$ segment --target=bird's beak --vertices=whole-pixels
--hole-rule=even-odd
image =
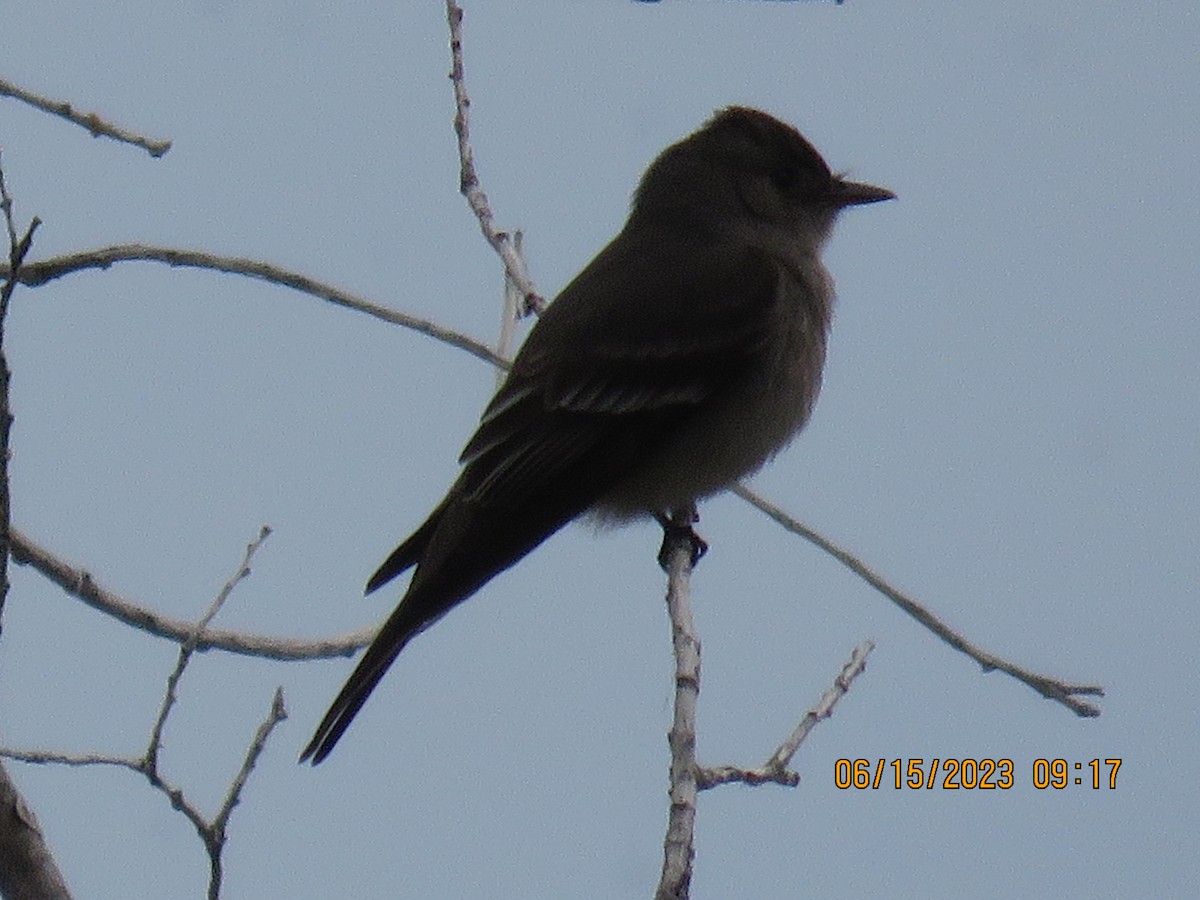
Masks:
[[[849,181],[834,177],[828,198],[840,207],[873,203],[891,199],[895,199],[896,195],[888,189],[864,183]]]

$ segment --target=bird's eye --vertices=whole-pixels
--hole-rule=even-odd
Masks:
[[[772,171],[769,176],[772,185],[782,194],[787,195],[791,195],[795,194],[798,188],[798,179],[796,169],[789,167],[785,168],[778,168]]]

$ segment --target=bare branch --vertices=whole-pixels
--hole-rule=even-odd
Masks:
[[[839,700],[845,695],[854,679],[865,669],[866,660],[875,645],[869,639],[855,648],[850,659],[836,678],[833,686],[823,694],[816,705],[806,713],[792,733],[762,766],[756,769],[742,769],[730,766],[699,768],[697,778],[699,790],[706,790],[721,784],[737,782],[754,786],[771,782],[794,788],[799,782],[799,775],[788,768],[799,747],[819,721],[830,717]]]
[[[505,286],[499,335],[496,346],[497,354],[506,359],[512,359],[516,332],[516,324],[524,309],[524,302],[520,291],[512,279],[506,274],[504,281]],[[522,243],[524,233],[518,229],[513,236],[514,248],[518,256],[523,259]],[[497,389],[502,385],[506,377],[506,369],[497,369],[496,374]]]
[[[10,302],[40,219],[34,216],[23,237],[19,238],[13,212],[13,201],[8,192],[2,165],[0,165],[0,211],[3,215],[9,240],[8,274],[0,288],[0,617],[1,621],[9,589],[8,569],[11,517],[11,497],[8,465],[11,455],[10,441],[13,419],[10,400],[11,372],[8,365],[5,345],[5,330]]]
[[[258,728],[244,758],[243,763],[235,777],[220,809],[210,825],[201,833],[210,857],[210,875],[209,900],[217,900],[222,878],[222,861],[221,852],[226,841],[228,820],[234,808],[240,801],[241,794],[262,752],[271,733],[278,724],[288,717],[284,703],[282,687],[277,687],[268,716]]]
[[[373,303],[324,282],[257,260],[140,244],[126,244],[100,248],[27,264],[20,271],[18,281],[29,286],[38,286],[71,273],[89,269],[106,269],[119,262],[144,261],[164,263],[170,266],[203,269],[241,275],[280,285],[427,335],[471,354],[491,364],[507,368],[509,364],[484,344],[432,322]]]
[[[660,560],[664,560],[668,575],[667,603],[672,629],[672,639],[676,666],[673,722],[668,738],[671,754],[669,795],[670,805],[668,825],[664,845],[664,863],[655,896],[657,900],[686,900],[689,894],[694,854],[694,831],[697,798],[696,731],[696,711],[700,685],[700,641],[695,631],[690,601],[690,582],[695,546],[686,534],[696,517],[693,507],[672,511],[670,526],[666,528]]]
[[[792,517],[742,484],[737,484],[730,490],[766,514],[788,530],[804,538],[835,558],[949,645],[973,659],[987,672],[998,669],[1030,687],[1046,698],[1060,703],[1082,717],[1100,716],[1099,707],[1079,699],[1077,695],[1104,696],[1103,688],[1099,685],[1070,683],[1036,673],[1016,665],[977,646],[945,624],[920,604],[891,585],[858,558]]]
[[[209,897],[218,897],[222,874],[221,852],[226,840],[228,822],[233,809],[240,801],[241,794],[274,727],[287,718],[281,687],[277,688],[267,717],[257,729],[242,763],[233,780],[217,815],[210,821],[187,798],[183,790],[168,781],[154,765],[149,755],[139,759],[102,754],[69,754],[47,751],[0,749],[0,757],[36,764],[55,764],[71,766],[112,766],[127,769],[142,775],[154,788],[167,797],[173,809],[177,810],[192,824],[203,843],[210,860]],[[5,837],[0,833],[0,847]],[[6,867],[0,867],[1,875]],[[46,894],[52,898],[58,895]]]
[[[260,530],[258,537],[248,545],[237,571],[224,585],[204,615],[192,627],[191,632],[180,648],[175,668],[168,677],[167,686],[158,716],[152,728],[149,742],[144,758],[147,768],[151,771],[156,771],[162,735],[169,714],[177,698],[177,686],[196,649],[198,641],[209,624],[226,602],[236,585],[250,574],[250,563],[254,555],[271,533],[269,526],[264,525]]]
[[[546,305],[529,276],[519,250],[519,243],[508,233],[497,230],[487,196],[481,186],[475,167],[469,132],[469,114],[470,100],[466,91],[462,49],[462,29],[463,11],[454,0],[447,0],[447,18],[449,26],[452,67],[450,75],[453,84],[456,110],[454,122],[460,161],[460,190],[478,221],[484,237],[499,256],[505,267],[506,278],[520,294],[522,299],[521,314],[539,313]]]
[[[11,554],[15,563],[31,565],[62,589],[96,609],[140,630],[181,643],[193,637],[194,623],[161,615],[105,589],[94,581],[87,571],[71,566],[34,542],[17,529],[11,529]],[[369,643],[377,629],[373,626],[338,637],[323,639],[280,638],[219,629],[206,629],[196,637],[195,649],[203,651],[213,649],[285,661],[350,656]]]
[[[124,757],[108,754],[89,753],[77,754],[54,751],[1,748],[0,756],[16,761],[42,765],[62,765],[70,767],[109,766],[128,769],[139,773],[143,772],[141,760],[133,757]]]
[[[38,109],[64,119],[85,129],[94,137],[104,136],[122,142],[142,147],[154,158],[161,157],[171,149],[172,142],[168,140],[155,140],[144,137],[107,122],[95,113],[83,113],[76,110],[69,102],[53,100],[26,90],[4,79],[0,79],[0,96],[10,96]]]
[[[262,752],[271,733],[277,725],[288,718],[282,687],[277,687],[268,716],[258,728],[245,756],[241,767],[232,782],[220,809],[213,821],[213,830],[220,834],[223,843],[227,823],[233,810],[240,801],[241,794]]]
[[[72,765],[105,765],[125,768],[143,775],[150,785],[167,797],[172,807],[190,821],[203,843],[210,862],[210,876],[208,896],[214,900],[219,896],[223,873],[222,855],[229,818],[268,739],[277,724],[287,718],[281,687],[276,689],[270,711],[255,732],[241,766],[232,781],[220,809],[211,822],[187,797],[184,791],[167,780],[159,769],[158,762],[166,720],[175,702],[178,683],[203,633],[239,583],[250,574],[250,563],[255,553],[270,534],[270,529],[264,526],[255,540],[249,544],[236,572],[223,586],[205,614],[190,627],[190,634],[181,647],[178,661],[169,677],[163,702],[152,726],[147,750],[140,759],[98,754],[65,754],[41,751],[0,750],[0,756],[35,763]]]

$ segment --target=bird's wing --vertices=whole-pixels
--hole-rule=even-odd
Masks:
[[[748,248],[727,252],[698,252],[684,242],[642,241],[627,233],[605,250],[562,292],[535,327],[514,362],[511,373],[482,416],[480,426],[463,451],[464,486],[483,502],[507,503],[561,473],[576,470],[579,458],[600,455],[599,466],[617,478],[699,407],[742,377],[762,351],[780,314],[780,266],[763,252]]]

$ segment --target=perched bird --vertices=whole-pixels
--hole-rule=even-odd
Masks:
[[[423,524],[390,555],[366,585],[368,594],[415,565],[411,583],[323,719],[300,759],[319,763],[327,756],[407,642],[581,513],[609,522],[681,508],[757,470],[798,432],[810,414],[820,386],[834,296],[830,278],[818,255],[843,207],[891,199],[891,191],[835,176],[815,149],[792,127],[754,108],[732,107],[719,111],[694,134],[664,150],[643,174],[625,227],[559,295],[535,324],[460,458],[461,474]]]

